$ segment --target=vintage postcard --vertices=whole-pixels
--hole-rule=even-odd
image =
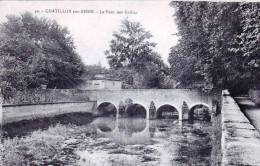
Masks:
[[[197,166],[260,165],[260,6],[260,2],[224,1],[164,1],[158,0],[134,1],[57,1],[53,0],[43,1],[10,1],[0,0],[0,154],[0,166],[29,166],[33,165],[64,166]]]

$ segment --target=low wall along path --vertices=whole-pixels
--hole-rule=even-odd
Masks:
[[[230,96],[228,91],[223,91],[222,106],[222,157],[223,157],[222,161],[222,165],[260,165],[260,136],[258,131],[251,125],[249,121],[241,111],[234,99]]]

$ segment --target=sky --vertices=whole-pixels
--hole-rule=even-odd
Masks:
[[[122,20],[126,18],[132,21],[137,21],[141,23],[143,27],[153,35],[150,41],[157,43],[157,44],[154,50],[160,54],[167,65],[167,60],[171,47],[177,44],[177,35],[173,35],[177,33],[177,28],[172,16],[174,13],[174,8],[169,6],[169,1],[43,1],[0,1],[0,22],[6,21],[6,15],[13,14],[18,15],[27,11],[28,11],[40,17],[43,16],[51,19],[55,19],[62,27],[67,27],[73,37],[77,53],[81,56],[84,63],[88,65],[101,63],[104,66],[108,67],[108,65],[104,51],[109,49],[109,42],[113,39],[112,35],[114,31],[118,31]],[[94,13],[88,13],[80,12],[83,10],[89,10]],[[122,14],[117,14],[117,11],[122,11]],[[77,13],[72,13],[76,11]]]

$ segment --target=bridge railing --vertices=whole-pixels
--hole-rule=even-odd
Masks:
[[[89,101],[89,97],[87,95],[83,90],[69,89],[29,89],[25,91],[21,91],[7,90],[2,91],[2,104],[5,105],[9,105],[28,104],[32,104],[49,103],[70,102],[84,102]]]

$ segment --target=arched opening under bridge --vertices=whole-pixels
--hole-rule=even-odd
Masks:
[[[105,103],[101,103],[97,108],[97,112],[98,116],[107,116],[105,117],[112,116],[116,116],[117,112],[117,110],[114,104],[107,102],[103,102]]]
[[[179,118],[179,114],[177,109],[173,106],[168,104],[164,104],[166,105],[162,105],[161,108],[160,106],[156,112],[156,118],[163,119],[177,119]]]
[[[129,106],[128,107],[126,110],[126,115],[129,117],[139,117],[146,118],[146,110],[142,105],[138,104],[133,104]]]
[[[189,114],[189,115],[188,119],[191,120],[199,120],[210,121],[211,119],[209,108],[208,106],[202,104],[198,104],[194,106],[190,109]]]

